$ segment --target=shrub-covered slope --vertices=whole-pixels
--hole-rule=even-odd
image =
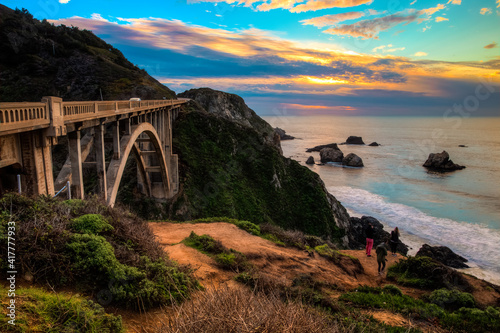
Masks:
[[[293,160],[283,157],[277,147],[266,142],[264,135],[253,128],[205,111],[194,102],[180,114],[174,125],[174,147],[180,158],[180,166],[182,190],[171,207],[171,217],[178,219],[190,219],[211,216],[224,216],[247,220],[257,223],[269,222],[290,229],[297,229],[313,235],[329,236],[337,240],[344,236],[344,230],[349,218],[343,206],[328,194],[319,176]]]
[[[40,21],[35,19],[25,10],[12,10],[0,4],[0,102],[29,101],[40,101],[43,96],[57,96],[67,100],[101,100],[101,93],[104,100],[128,99],[134,97],[149,99],[175,98],[175,93],[127,60],[120,51],[105,42],[90,31],[62,25],[54,26],[46,20]]]
[[[0,199],[0,275],[4,276],[7,271],[7,240],[9,227],[15,222],[16,266],[19,276],[26,280],[57,288],[62,287],[77,288],[92,296],[100,304],[140,309],[153,307],[188,297],[191,288],[198,286],[187,272],[169,260],[145,222],[127,212],[109,208],[96,200],[72,200],[62,201],[45,197],[32,199],[17,195],[9,194]]]

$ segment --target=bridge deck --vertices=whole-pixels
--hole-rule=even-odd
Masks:
[[[182,99],[180,100],[156,100],[134,101],[94,101],[62,102],[60,111],[63,119],[64,124],[69,124],[82,121],[104,118],[119,115],[154,110],[161,107],[179,105],[187,102]],[[0,135],[5,135],[41,129],[50,127],[51,121],[51,117],[48,103],[34,102],[17,102],[13,103],[0,103]]]

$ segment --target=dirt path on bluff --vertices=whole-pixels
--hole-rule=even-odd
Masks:
[[[231,283],[235,273],[219,270],[211,258],[181,243],[193,230],[197,235],[207,234],[218,240],[226,247],[242,252],[261,271],[280,279],[291,280],[301,274],[308,274],[319,280],[337,285],[343,289],[350,289],[362,284],[374,286],[384,283],[386,277],[378,275],[376,257],[366,257],[364,251],[347,250],[342,252],[358,258],[365,272],[360,274],[351,275],[331,262],[317,254],[313,257],[309,256],[308,252],[293,248],[287,248],[281,247],[272,242],[250,234],[232,224],[222,223],[179,224],[164,222],[155,222],[149,224],[170,258],[184,265],[190,265],[195,271],[195,276],[206,287]],[[396,257],[389,256],[387,266],[394,264],[401,256]]]
[[[366,257],[364,250],[346,250],[341,252],[355,257],[359,259],[364,272],[360,272],[354,267],[349,267],[350,259],[345,260],[345,265],[337,265],[317,254],[310,256],[308,252],[293,248],[287,248],[281,247],[272,242],[250,234],[230,223],[200,223],[196,224],[184,223],[152,222],[148,225],[153,231],[169,257],[180,264],[189,266],[194,272],[194,276],[206,288],[218,288],[226,286],[233,288],[238,288],[242,285],[233,280],[237,273],[220,269],[212,258],[200,252],[181,243],[192,231],[199,235],[206,234],[221,242],[225,247],[234,249],[244,254],[253,265],[262,273],[269,277],[274,281],[290,286],[295,278],[306,275],[311,277],[316,281],[320,281],[335,287],[331,293],[331,297],[337,297],[344,292],[360,285],[381,286],[389,283],[384,276],[378,276],[376,257]],[[165,310],[172,312],[168,308],[163,310],[154,310],[145,314],[121,313],[128,332],[152,332],[159,322],[166,320]],[[406,317],[386,311],[378,311],[374,310],[369,313],[379,320],[391,325],[408,327],[412,325]],[[402,256],[394,257],[388,255],[387,268],[399,260]],[[419,296],[413,289],[401,288],[404,293],[415,297]]]

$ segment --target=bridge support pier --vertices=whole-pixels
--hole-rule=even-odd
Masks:
[[[20,135],[21,152],[24,172],[25,172],[25,189],[27,193],[38,195],[43,194],[54,195],[54,186],[52,170],[52,163],[51,144],[42,131],[38,130]]]
[[[83,177],[82,166],[81,143],[81,133],[79,130],[71,132],[68,133],[69,147],[69,153],[70,157],[72,174],[71,177],[71,191],[74,197],[80,199],[84,199]]]
[[[107,200],[107,189],[106,172],[106,168],[104,138],[105,129],[103,123],[95,127],[94,141],[96,165],[99,182],[99,190],[102,194],[105,200]]]

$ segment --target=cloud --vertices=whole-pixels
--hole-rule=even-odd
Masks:
[[[297,42],[276,36],[267,31],[257,29],[235,30],[209,28],[180,21],[155,18],[131,18],[109,19],[114,22],[77,17],[49,22],[89,29],[122,51],[128,59],[177,92],[193,88],[206,86],[240,94],[246,98],[254,96],[256,105],[268,97],[292,104],[305,105],[348,106],[361,110],[373,109],[374,102],[381,106],[379,112],[393,104],[395,113],[409,105],[419,112],[442,104],[446,107],[463,98],[466,90],[456,88],[469,82],[473,93],[479,77],[500,81],[495,74],[500,66],[500,59],[482,62],[446,62],[423,59],[417,60],[386,54],[402,49],[390,44],[378,49],[379,55],[361,54],[327,44]],[[335,112],[331,109],[316,109],[322,112]]]
[[[463,0],[449,0],[447,3],[447,4],[452,3],[454,5],[461,5],[461,1]]]
[[[233,5],[242,5],[249,7],[256,5],[255,10],[260,11],[268,11],[276,9],[283,9],[291,11],[289,12],[299,13],[309,11],[314,11],[323,9],[355,7],[355,6],[372,4],[373,0],[269,0],[195,0],[188,0],[188,3],[193,3],[208,2],[217,3],[224,2]]]
[[[380,50],[385,53],[391,53],[393,52],[405,50],[405,47],[395,48],[394,48],[392,44],[387,44],[389,45],[383,45],[376,47],[373,50],[372,48],[372,52],[377,52]]]
[[[491,8],[481,8],[480,13],[481,15],[492,14],[492,12]]]
[[[59,0],[59,3],[64,4],[70,3],[68,2],[71,0]]]
[[[416,13],[405,16],[399,14],[395,14],[383,17],[367,20],[360,21],[353,24],[346,24],[323,31],[325,33],[336,35],[348,35],[354,37],[360,37],[364,39],[375,38],[373,39],[378,39],[378,34],[382,31],[387,30],[399,24],[404,23],[405,25],[410,23],[416,21],[420,13]]]
[[[413,56],[417,57],[421,57],[429,55],[425,52],[418,51],[420,52],[416,52]]]
[[[98,13],[94,13],[91,15],[91,19],[94,20],[106,22],[110,22],[109,21],[105,19],[101,16],[102,15]]]
[[[436,22],[449,21],[449,19],[444,17],[436,17],[435,20]]]
[[[496,0],[496,1],[497,6],[495,7],[499,8],[500,6],[500,0]]]
[[[421,12],[427,14],[429,16],[430,16],[439,11],[445,8],[446,7],[442,4],[438,4],[436,7],[432,7],[432,8],[425,9],[419,12]]]
[[[340,22],[359,18],[364,16],[364,12],[348,12],[346,13],[328,15],[317,17],[300,21],[303,25],[312,25],[316,27],[321,28],[327,26],[331,26],[335,25]]]
[[[417,1],[418,0],[415,0],[411,2],[410,5],[414,5]]]
[[[299,13],[309,11],[314,11],[324,9],[336,8],[338,7],[342,8],[349,7],[353,7],[361,5],[367,5],[371,4],[374,0],[315,0],[313,1],[308,1],[304,3],[290,9],[291,12],[295,13]]]
[[[496,48],[498,46],[496,42],[492,42],[492,43],[485,46],[484,47],[485,49],[489,49]]]

